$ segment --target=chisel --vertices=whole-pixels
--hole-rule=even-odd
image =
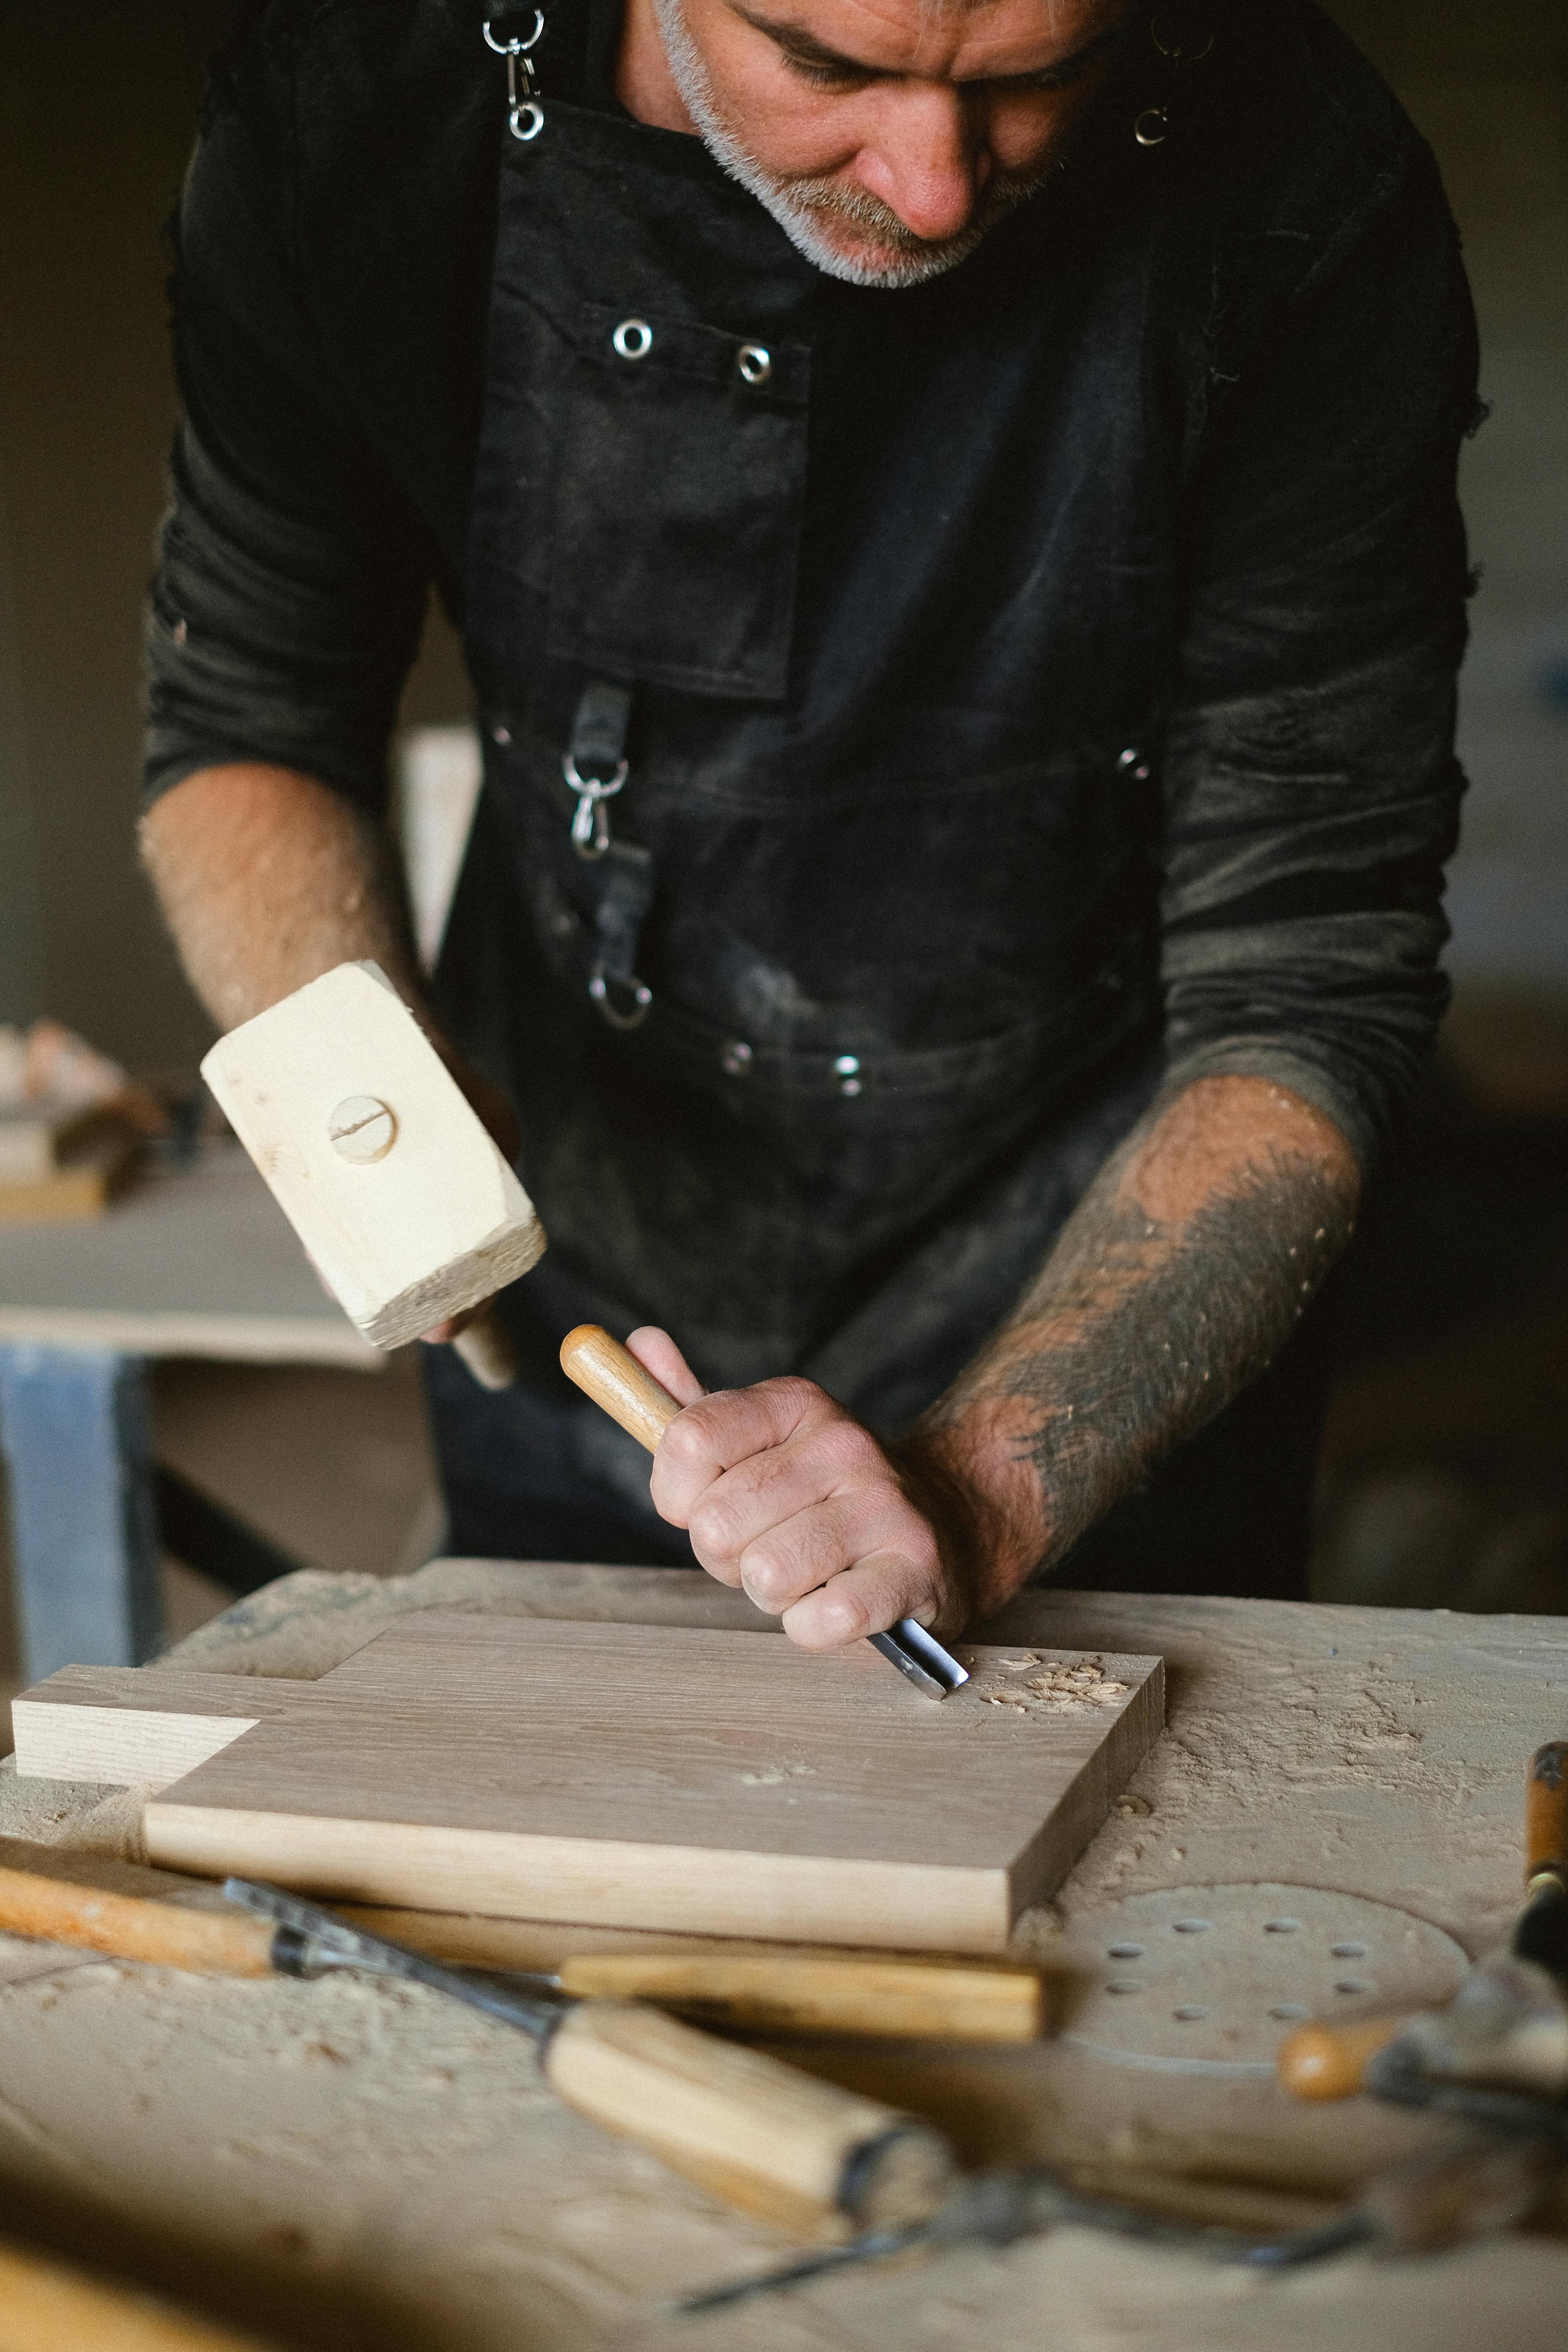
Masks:
[[[654,1377],[602,1327],[583,1324],[571,1331],[562,1344],[559,1359],[567,1376],[649,1452],[655,1453],[667,1429],[682,1408]],[[907,1616],[888,1631],[869,1636],[870,1643],[926,1696],[940,1700],[969,1680],[968,1671],[917,1621]]]
[[[1385,2070],[1391,2089],[1400,2078],[1490,2085],[1557,2099],[1568,2091],[1568,1742],[1555,1741],[1536,1750],[1526,1774],[1526,1899],[1507,1947],[1479,1963],[1446,2011],[1410,2017],[1386,2017],[1343,2027],[1315,2023],[1302,2026],[1282,2042],[1277,2061],[1279,2080],[1300,2098],[1331,2101],[1376,2085],[1377,2071]]]
[[[428,1987],[527,2032],[534,2042],[542,2076],[567,2104],[727,2201],[799,2234],[843,2240],[858,2229],[910,2226],[940,2208],[956,2179],[952,2154],[941,2133],[910,2116],[787,2066],[769,2055],[715,2039],[635,2000],[573,1999],[537,1979],[514,1979],[453,1969],[349,1923],[282,1890],[230,1877],[225,1895],[271,1927],[270,1965],[281,1973],[310,1979],[336,1969],[363,1971]]]
[[[519,1953],[539,1938],[525,1924],[475,1916],[344,1905],[337,1916],[455,1967],[492,1970],[575,1998],[640,1999],[711,2024],[770,2033],[846,2034],[994,2043],[1031,2042],[1045,2029],[1044,1979],[1032,1969],[868,1955],[621,1949],[566,1955],[546,1970],[523,1965]],[[48,1873],[48,1850],[37,1849],[40,1868],[0,1866],[0,1930],[198,1973],[255,1978],[271,1973],[274,1927],[267,1922],[63,1880]],[[9,1853],[26,1854],[25,1842],[5,1841]]]

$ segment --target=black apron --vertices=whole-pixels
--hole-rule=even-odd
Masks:
[[[529,1366],[510,1399],[482,1399],[449,1360],[431,1369],[457,1549],[609,1559],[690,1556],[647,1505],[646,1457],[563,1385],[552,1344],[573,1319],[665,1323],[710,1386],[804,1370],[886,1433],[907,1424],[957,1372],[1007,1310],[1100,1163],[1147,1102],[1159,1071],[1151,744],[1156,735],[1171,594],[1141,366],[1148,222],[1135,174],[1094,153],[947,278],[900,294],[849,289],[817,273],[697,141],[550,97],[537,138],[504,139],[483,427],[472,508],[467,646],[486,740],[486,785],[437,987],[454,1028],[516,1095],[525,1137],[519,1166],[550,1234],[550,1255],[507,1302]],[[1144,593],[1111,601],[1084,593],[1083,551]],[[1100,420],[1092,436],[1051,434],[1062,408]],[[1073,734],[1053,723],[1072,679]]]

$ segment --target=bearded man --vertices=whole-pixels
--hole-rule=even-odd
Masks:
[[[184,413],[153,604],[146,857],[195,987],[226,1027],[348,957],[379,960],[517,1157],[552,1242],[546,1262],[501,1301],[525,1366],[514,1391],[486,1396],[446,1348],[426,1352],[456,1551],[702,1564],[820,1648],[914,1617],[951,1633],[1044,1568],[1129,1589],[1298,1593],[1322,1386],[1321,1314],[1304,1317],[1415,1079],[1442,1008],[1440,870],[1457,827],[1452,719],[1467,579],[1454,464],[1475,406],[1474,324],[1433,160],[1368,65],[1306,0],[568,0],[486,18],[472,0],[264,0],[219,58],[178,220],[174,322]],[[421,987],[384,821],[388,732],[432,583],[462,630],[486,751],[485,788],[434,986]],[[683,1402],[653,1468],[554,1369],[560,1334],[589,1318],[621,1330]]]

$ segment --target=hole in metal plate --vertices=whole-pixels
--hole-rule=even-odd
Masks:
[[[1135,1943],[1117,1943],[1108,1948],[1108,1957],[1116,1959],[1136,1959],[1144,1957],[1144,1946]]]
[[[1292,1934],[1298,1932],[1300,1922],[1295,1918],[1282,1917],[1266,1921],[1263,1932],[1270,1934]]]
[[[1208,1932],[1212,1922],[1203,1918],[1183,1918],[1172,1922],[1173,1932],[1183,1935],[1194,1935]]]
[[[1363,1942],[1347,1941],[1335,1944],[1331,1948],[1331,1956],[1342,1958],[1359,1958],[1366,1956],[1367,1948]]]
[[[1281,2021],[1297,2021],[1307,2018],[1310,2012],[1305,2004],[1286,2001],[1270,2006],[1268,2013],[1272,2019]]]
[[[1142,1984],[1136,1980],[1122,1979],[1113,1979],[1107,1981],[1105,1989],[1108,1993],[1114,1995],[1124,1995],[1137,1993],[1142,1990]]]

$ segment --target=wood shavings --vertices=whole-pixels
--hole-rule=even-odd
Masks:
[[[993,1675],[976,1684],[974,1696],[982,1705],[1026,1717],[1081,1713],[1091,1707],[1115,1707],[1126,1697],[1128,1685],[1107,1676],[1099,1660],[1054,1661],[1040,1654],[1026,1654],[994,1661]],[[1017,1678],[998,1685],[996,1676]]]

